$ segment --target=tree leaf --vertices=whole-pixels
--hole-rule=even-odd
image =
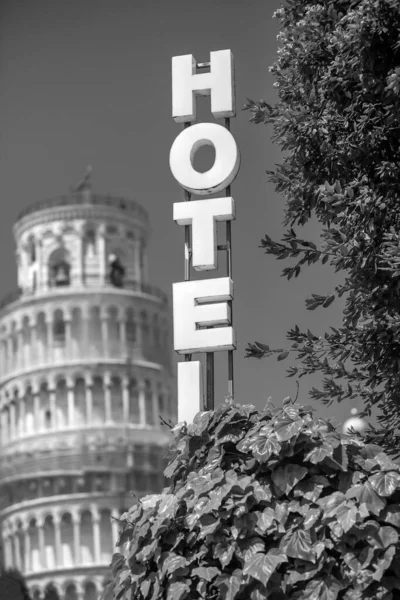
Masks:
[[[332,303],[335,299],[335,295],[334,294],[326,298],[323,304],[323,307],[326,308],[332,304]]]
[[[269,346],[260,342],[256,341],[255,343],[260,349],[264,351],[269,352],[270,350]]]

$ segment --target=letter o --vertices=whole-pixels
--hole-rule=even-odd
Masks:
[[[227,129],[220,125],[211,123],[199,123],[184,129],[177,137],[172,145],[170,153],[170,168],[173,175],[180,185],[189,192],[200,195],[206,195],[221,191],[233,182],[238,172],[240,164],[240,157],[239,150],[233,136]],[[196,171],[191,163],[198,148],[209,145],[215,147],[215,160],[213,166],[207,171],[203,173]]]

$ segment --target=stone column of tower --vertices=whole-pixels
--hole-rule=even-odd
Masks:
[[[161,491],[164,481],[162,473],[169,440],[168,428],[160,426],[159,415],[176,421],[176,408],[171,367],[170,314],[165,295],[147,282],[143,267],[146,263],[149,223],[146,211],[134,201],[93,194],[85,188],[83,192],[32,205],[20,215],[14,227],[17,250],[19,292],[7,297],[0,305],[0,513],[3,550],[6,566],[20,568],[34,597],[41,598],[46,584],[51,581],[56,585],[63,600],[95,600],[100,596],[118,536],[117,518],[134,503],[133,491],[137,497]]]

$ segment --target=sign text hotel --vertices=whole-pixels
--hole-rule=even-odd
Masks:
[[[235,116],[235,98],[233,56],[229,49],[210,53],[209,72],[200,72],[207,65],[198,65],[192,55],[172,57],[172,99],[173,119],[178,123],[184,123],[185,127],[173,142],[170,153],[170,167],[173,175],[183,189],[187,191],[186,200],[173,204],[173,219],[178,225],[190,227],[191,241],[190,248],[186,248],[186,259],[196,271],[208,271],[217,269],[218,254],[217,239],[217,221],[230,221],[235,219],[235,203],[230,194],[230,185],[238,173],[240,162],[239,150],[233,136],[228,129],[229,118]],[[182,355],[190,355],[194,353],[213,353],[219,351],[233,351],[236,347],[235,331],[232,326],[231,305],[233,298],[233,280],[227,277],[187,281],[173,284],[174,351]],[[202,392],[202,370],[200,361],[191,361],[191,355],[187,361],[178,363],[178,421],[192,422],[194,415],[204,408]],[[211,111],[215,119],[225,119],[225,126],[215,123],[192,123],[196,121],[196,95],[211,96]],[[205,144],[215,148],[215,160],[213,166],[203,174],[195,170],[192,163],[196,151]],[[192,194],[202,197],[226,190],[224,197],[191,200]],[[230,232],[228,246],[230,251]]]

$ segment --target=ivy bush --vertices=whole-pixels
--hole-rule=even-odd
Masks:
[[[400,598],[400,466],[386,455],[379,446],[364,443],[359,435],[345,436],[339,433],[331,421],[313,417],[313,408],[292,403],[290,399],[285,399],[282,408],[276,408],[270,403],[260,412],[252,404],[244,406],[228,401],[214,411],[198,413],[192,424],[180,423],[172,428],[173,439],[169,452],[169,463],[163,474],[172,482],[159,494],[144,497],[122,516],[119,544],[129,542],[127,556],[115,553],[112,561],[113,579],[102,598],[120,600],[183,600],[187,599],[228,600],[361,600],[394,600]]]

